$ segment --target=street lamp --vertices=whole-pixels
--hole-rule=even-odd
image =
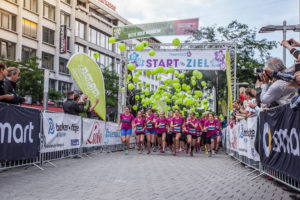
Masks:
[[[270,25],[262,27],[259,31],[259,33],[268,33],[276,31],[283,31],[283,40],[286,40],[286,34],[287,30],[291,30],[296,32],[300,32],[300,24],[296,25],[287,25],[286,21],[284,19],[283,24],[284,25]],[[286,49],[287,48],[283,47],[283,60],[285,67],[286,65]]]

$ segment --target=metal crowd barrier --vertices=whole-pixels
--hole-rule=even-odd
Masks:
[[[228,155],[236,160],[233,164],[234,165],[242,164],[246,166],[250,169],[252,169],[252,171],[246,175],[248,176],[254,173],[258,173],[257,175],[251,178],[251,180],[253,180],[263,175],[265,175],[272,178],[277,181],[299,192],[300,192],[300,182],[299,182],[292,178],[276,170],[268,168],[268,167],[261,165],[263,164],[259,161],[255,161],[252,159],[250,159],[245,156],[239,155],[239,153],[230,149],[228,149],[226,143],[228,139],[230,142],[230,138],[227,138],[226,132],[225,135],[225,151]],[[258,124],[259,122],[259,116],[254,115],[250,117],[254,117],[254,116],[258,118]],[[256,130],[259,131],[259,130],[260,129]]]

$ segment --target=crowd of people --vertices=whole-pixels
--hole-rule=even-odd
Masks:
[[[289,40],[285,40],[281,42],[282,46],[286,47],[295,58],[295,63],[292,67],[288,68],[284,67],[283,61],[277,58],[272,58],[268,59],[263,69],[258,75],[255,88],[240,88],[240,98],[233,103],[233,110],[230,117],[230,124],[232,127],[234,123],[239,120],[244,119],[252,115],[257,114],[262,111],[287,104],[289,104],[292,109],[300,109],[300,86],[299,88],[300,80],[300,51],[294,47],[300,47],[300,43],[295,41],[293,38]]]
[[[164,153],[168,150],[175,156],[181,151],[187,154],[190,153],[190,157],[194,155],[194,151],[198,152],[202,151],[211,156],[218,153],[221,141],[222,127],[227,125],[222,125],[222,121],[212,113],[205,112],[201,118],[197,118],[195,113],[191,112],[187,118],[181,116],[180,111],[175,109],[174,114],[171,110],[168,115],[162,110],[159,114],[156,110],[149,108],[146,113],[142,110],[138,111],[136,117],[130,112],[130,108],[126,106],[125,112],[121,114],[118,124],[121,132],[121,138],[126,149],[125,152],[126,156],[129,152],[130,140],[133,131],[135,131],[138,148],[138,152],[141,154],[144,149],[145,149],[149,155],[152,151],[156,153],[157,149],[162,153]]]

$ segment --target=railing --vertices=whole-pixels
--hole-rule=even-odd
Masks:
[[[242,120],[235,124],[232,128],[229,126],[225,129],[223,131],[225,142],[226,153],[237,160],[235,164],[243,163],[253,170],[248,175],[252,174],[256,172],[258,173],[252,180],[262,175],[268,176],[300,192],[300,172],[299,168],[300,164],[300,122],[300,110],[291,110],[288,105],[279,107],[262,112],[261,112],[259,116],[252,116],[246,120]]]
[[[123,150],[124,146],[121,141],[120,136],[120,132],[116,123],[108,122],[92,119],[88,119],[62,113],[46,112],[42,113],[37,109],[23,107],[2,103],[0,103],[0,170],[24,166],[28,166],[33,165],[44,171],[43,166],[47,163],[55,167],[52,161],[71,157],[77,157],[82,158],[83,156],[90,157],[89,155],[104,152],[111,152]],[[131,147],[135,147],[135,135],[132,135],[131,142]]]

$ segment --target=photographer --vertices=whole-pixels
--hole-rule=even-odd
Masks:
[[[267,61],[267,62],[264,69],[264,73],[260,73],[259,76],[263,83],[262,88],[261,94],[260,99],[261,97],[261,103],[266,104],[270,109],[270,107],[274,107],[274,102],[279,106],[289,103],[290,103],[291,99],[295,96],[296,89],[287,85],[286,85],[285,81],[274,78],[268,72],[269,70],[274,71],[283,71],[286,69],[281,60],[276,58],[272,58]]]

